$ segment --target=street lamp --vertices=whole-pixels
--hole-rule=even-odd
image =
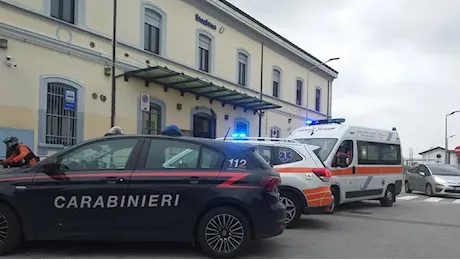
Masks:
[[[334,57],[336,58],[331,58],[326,61],[323,62],[310,68],[307,73],[307,77],[306,92],[306,120],[308,120],[308,110],[309,90],[309,82],[310,72],[314,69],[323,65],[331,61],[338,60],[339,60],[339,57]]]
[[[457,110],[447,114],[445,117],[445,163],[448,164],[449,162],[448,142],[449,137],[448,136],[447,131],[448,120],[448,116],[450,116],[456,113],[460,112],[460,110]]]

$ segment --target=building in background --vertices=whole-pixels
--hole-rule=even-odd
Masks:
[[[419,162],[424,163],[445,163],[445,149],[439,146],[437,146],[421,152],[420,151],[419,155],[423,156]],[[453,151],[455,150],[449,150],[448,152],[449,156],[450,164],[458,168],[459,167],[460,159],[458,155]]]
[[[216,0],[195,1],[191,0],[166,1],[162,0],[119,0],[117,16],[117,55],[116,72],[111,71],[113,0],[0,0],[0,73],[1,83],[0,110],[9,112],[0,113],[0,136],[15,135],[35,150],[38,155],[44,156],[86,139],[102,136],[111,127],[111,72],[116,74],[115,124],[121,126],[126,133],[158,133],[165,125],[176,124],[188,135],[211,138],[222,136],[228,131],[257,137],[259,130],[259,113],[263,114],[261,125],[262,136],[287,137],[290,131],[305,124],[308,104],[308,119],[323,119],[330,116],[332,84],[338,73],[327,65],[319,66],[308,74],[309,69],[320,64],[320,61],[226,1]],[[258,97],[262,86],[262,100]],[[5,154],[0,148],[0,157]]]

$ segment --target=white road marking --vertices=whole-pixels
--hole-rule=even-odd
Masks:
[[[438,202],[444,199],[442,198],[432,197],[433,198],[429,198],[422,201],[426,202]]]
[[[454,204],[460,204],[460,199],[457,199],[452,202]]]
[[[419,197],[420,196],[412,195],[405,195],[407,196],[397,197],[397,200],[411,200]]]

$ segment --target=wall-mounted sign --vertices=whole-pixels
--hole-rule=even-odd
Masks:
[[[75,110],[76,108],[76,91],[74,90],[66,89],[64,95],[64,109],[67,110]]]
[[[218,29],[217,28],[217,26],[208,21],[208,20],[201,17],[197,14],[195,16],[195,20],[200,23],[214,30]]]
[[[141,111],[150,111],[150,97],[149,95],[145,93],[141,93],[140,98],[140,107]]]

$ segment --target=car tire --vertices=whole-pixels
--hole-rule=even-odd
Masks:
[[[431,184],[428,183],[425,188],[425,193],[427,196],[432,197],[433,195],[433,190]]]
[[[280,193],[280,198],[281,202],[285,205],[286,209],[286,227],[289,228],[295,228],[298,224],[301,218],[302,212],[304,208],[302,203],[298,195],[295,193],[291,191],[281,190]]]
[[[405,191],[405,193],[411,193],[412,191],[410,188],[408,180],[407,182],[406,180],[404,185]]]
[[[245,247],[251,238],[251,227],[248,219],[242,212],[232,207],[219,207],[209,211],[201,218],[197,228],[196,239],[200,248],[204,254],[212,258],[234,258],[239,255],[244,251]],[[225,221],[234,224],[229,224],[234,232],[232,233],[228,226],[222,222]],[[218,230],[220,232],[215,232],[214,230]],[[222,248],[221,245],[225,245]]]
[[[339,188],[337,186],[333,186],[332,188],[331,186],[331,192],[334,197],[335,205],[336,208],[339,205],[340,201],[340,195]]]
[[[20,244],[22,239],[22,227],[17,215],[15,211],[8,205],[0,203],[0,241],[3,242],[0,246],[0,255],[6,255],[11,253],[15,251]]]
[[[395,195],[394,186],[390,185],[386,189],[384,197],[381,200],[380,198],[380,202],[381,206],[386,207],[391,207],[393,204],[395,200]]]

